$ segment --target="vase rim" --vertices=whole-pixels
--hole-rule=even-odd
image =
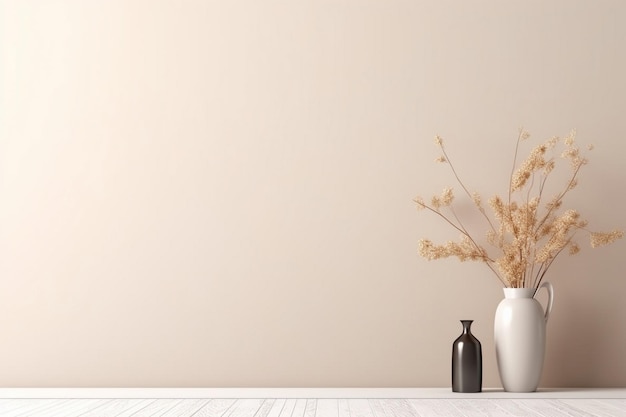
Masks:
[[[536,288],[503,288],[505,298],[533,298],[536,291]]]

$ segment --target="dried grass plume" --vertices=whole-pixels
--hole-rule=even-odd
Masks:
[[[520,129],[515,148],[512,168],[508,181],[508,191],[503,197],[494,194],[487,202],[491,212],[485,210],[481,196],[477,192],[470,193],[458,175],[447,154],[442,137],[436,136],[435,142],[443,154],[435,161],[447,163],[464,193],[470,199],[487,226],[485,239],[488,246],[483,246],[476,237],[471,235],[454,210],[453,203],[455,196],[452,187],[446,187],[441,193],[432,197],[429,204],[420,196],[414,199],[418,209],[430,211],[460,233],[460,241],[450,241],[443,244],[436,244],[426,238],[419,241],[419,254],[429,260],[455,257],[462,261],[477,261],[485,263],[506,287],[525,288],[538,288],[548,270],[558,256],[565,251],[571,255],[577,254],[581,249],[574,240],[576,233],[588,233],[592,248],[610,244],[623,237],[623,231],[617,230],[606,232],[589,231],[586,222],[575,209],[561,210],[566,195],[577,186],[580,169],[589,162],[576,144],[574,131],[564,138],[553,137],[532,149],[528,157],[518,164],[517,160],[520,143],[530,136],[525,130]],[[561,190],[546,201],[544,194],[546,182],[556,167],[556,149],[561,144],[560,158],[567,161],[570,169],[566,182]]]

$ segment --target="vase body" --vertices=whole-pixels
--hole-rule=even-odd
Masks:
[[[481,392],[482,388],[482,351],[480,342],[471,332],[471,328],[472,320],[461,320],[463,328],[463,333],[453,342],[452,357],[452,391],[465,393],[474,392]]]
[[[548,288],[549,301],[545,312],[539,302],[534,297],[537,290],[530,288],[504,288],[505,297],[498,305],[495,316],[494,331],[494,338],[498,370],[504,390],[508,392],[535,392],[540,382],[544,359],[546,335],[546,324],[552,307],[553,297],[553,290],[551,285],[546,282],[542,286]]]

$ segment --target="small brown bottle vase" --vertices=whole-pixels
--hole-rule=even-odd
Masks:
[[[461,320],[463,328],[463,333],[453,342],[452,357],[452,392],[469,393],[482,392],[482,354],[481,343],[471,332],[471,325],[474,320]]]

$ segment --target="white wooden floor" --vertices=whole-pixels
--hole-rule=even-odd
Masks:
[[[489,416],[558,417],[597,416],[626,417],[626,398],[598,398],[594,399],[572,398],[553,398],[531,399],[526,398],[428,399],[363,399],[264,399],[260,398],[248,399],[130,399],[49,399],[0,399],[0,417],[7,417],[146,417],[150,416],[171,417],[360,417],[392,417],[435,416],[452,417]]]

